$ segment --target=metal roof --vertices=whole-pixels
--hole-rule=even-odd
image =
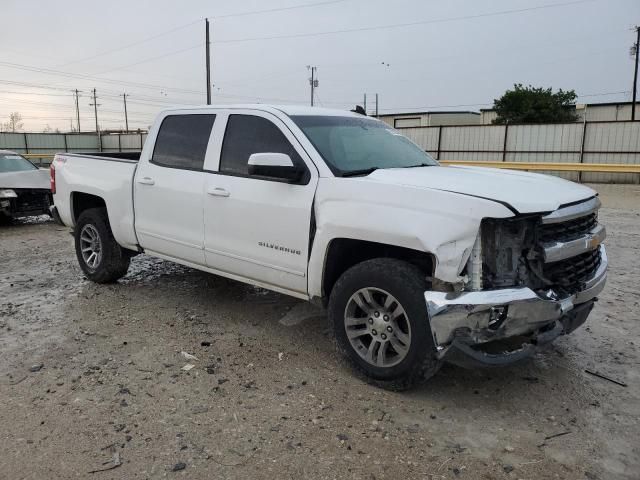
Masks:
[[[389,113],[379,114],[378,117],[396,116],[415,115],[438,114],[465,114],[480,115],[480,113],[475,111],[419,111],[415,112],[411,112]]]

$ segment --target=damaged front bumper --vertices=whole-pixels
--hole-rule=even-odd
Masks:
[[[541,295],[526,287],[464,292],[449,292],[427,291],[425,295],[433,338],[440,358],[458,364],[473,364],[496,365],[511,363],[530,356],[540,346],[550,342],[560,335],[571,332],[585,321],[598,295],[603,289],[606,282],[608,262],[604,246],[600,244],[601,262],[592,278],[585,282],[582,290],[571,296],[559,299],[553,291],[548,291]]]

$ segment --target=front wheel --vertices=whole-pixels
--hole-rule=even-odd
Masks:
[[[434,375],[440,367],[430,328],[424,294],[427,287],[425,276],[418,268],[406,262],[388,258],[381,258],[363,262],[349,269],[342,275],[333,288],[329,303],[329,320],[335,334],[338,350],[359,370],[375,383],[385,388],[402,391]]]
[[[102,208],[91,208],[81,213],[76,224],[74,233],[76,254],[81,268],[87,277],[97,283],[111,283],[126,275],[129,266],[131,255],[116,242],[111,230],[106,209]]]

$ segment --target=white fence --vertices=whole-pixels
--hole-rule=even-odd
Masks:
[[[500,125],[446,126],[402,128],[398,129],[439,160],[464,161],[549,162],[578,163],[640,164],[640,122],[617,121],[612,122],[563,123],[557,124]],[[544,172],[562,176],[575,181],[613,183],[640,183],[640,175],[631,173],[555,172]]]
[[[142,149],[147,133],[107,134],[101,135],[99,140],[97,133],[67,133],[63,134],[49,133],[0,133],[0,149],[12,150],[19,153],[32,155],[31,159],[37,164],[44,165],[49,163],[49,155],[59,152],[95,152],[99,151],[110,152],[138,151]],[[42,159],[32,157],[34,155],[43,155]]]

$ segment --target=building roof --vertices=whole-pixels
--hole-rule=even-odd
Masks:
[[[434,114],[465,114],[480,115],[480,113],[475,111],[419,111],[415,112],[411,112],[389,113],[379,114],[378,117],[399,116],[421,115]]]

